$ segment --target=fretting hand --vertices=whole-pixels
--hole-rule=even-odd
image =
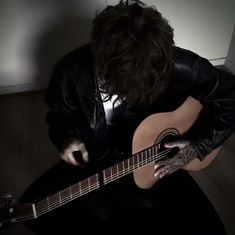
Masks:
[[[182,168],[192,161],[193,160],[198,157],[198,154],[196,150],[192,145],[190,141],[184,140],[179,140],[177,141],[169,142],[164,145],[167,149],[171,149],[176,147],[179,149],[177,153],[173,156],[165,159],[158,162],[154,165],[154,176],[157,177],[161,178],[174,172]]]

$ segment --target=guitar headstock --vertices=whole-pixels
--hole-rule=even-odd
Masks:
[[[25,216],[27,213],[28,217],[32,212],[31,205],[29,204],[18,204],[16,199],[14,199],[10,193],[5,193],[2,197],[0,203],[0,230],[7,226],[9,226],[17,222],[23,221],[26,216]]]

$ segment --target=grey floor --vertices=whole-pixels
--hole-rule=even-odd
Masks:
[[[36,93],[12,95],[0,97],[0,189],[0,194],[7,192],[11,192],[15,198],[19,197],[26,187],[51,166],[58,161],[58,155],[57,151],[50,141],[47,134],[47,127],[45,123],[45,115],[47,108],[43,101],[43,92],[36,92]],[[216,209],[227,230],[228,235],[235,235],[235,135],[233,135],[223,146],[221,151],[213,162],[205,169],[199,172],[195,172],[191,173],[196,181],[207,195]],[[34,235],[21,224],[16,225],[0,234],[9,235],[21,234],[30,235]]]

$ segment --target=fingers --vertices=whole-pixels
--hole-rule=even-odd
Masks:
[[[89,157],[85,144],[83,142],[75,141],[68,145],[68,146],[64,151],[64,152],[60,154],[62,160],[63,160],[69,164],[73,165],[74,166],[78,166],[82,164],[78,162],[75,157],[74,152],[79,151],[81,152],[81,156],[83,161],[86,163],[89,161]]]
[[[156,164],[154,166],[154,176],[155,178],[159,178],[160,179],[169,174],[170,168],[164,165],[160,165]]]
[[[167,143],[166,143],[163,145],[167,148],[172,148],[177,147],[181,149],[182,148],[186,147],[188,145],[188,141],[182,140],[178,140],[180,141],[175,141]]]

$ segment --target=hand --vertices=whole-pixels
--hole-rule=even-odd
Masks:
[[[75,140],[69,144],[60,155],[61,159],[70,164],[74,166],[80,166],[89,161],[89,158],[87,150],[85,145],[83,142],[76,140]],[[82,158],[80,162],[79,160],[75,158],[75,155],[76,151],[80,151]]]
[[[168,157],[158,162],[154,165],[154,176],[157,177],[161,178],[174,172],[182,168],[198,156],[198,154],[196,150],[192,145],[190,141],[182,140],[178,140],[180,141],[169,142],[171,143],[166,143],[164,146],[168,149],[170,149],[176,147],[179,149],[177,153],[177,154],[172,157]]]

